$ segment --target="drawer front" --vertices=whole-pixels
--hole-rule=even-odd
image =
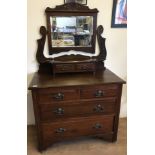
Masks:
[[[66,72],[71,72],[75,70],[75,65],[71,64],[56,64],[55,66],[55,70],[57,73]]]
[[[95,64],[93,63],[79,63],[81,64],[77,64],[76,67],[77,71],[94,71],[95,69]]]
[[[109,98],[111,99],[107,99],[100,101],[91,101],[76,103],[58,103],[54,104],[40,105],[40,111],[41,121],[46,121],[63,118],[70,117],[83,116],[94,115],[113,114],[115,111],[116,99],[114,98]]]
[[[116,85],[105,85],[103,86],[90,86],[81,88],[80,93],[80,98],[83,99],[88,99],[99,98],[110,97],[117,96],[117,94],[118,86]]]
[[[112,116],[103,116],[97,117],[97,116],[95,117],[83,118],[73,119],[70,121],[66,121],[68,122],[61,121],[54,123],[46,124],[42,124],[43,139],[44,141],[49,140],[51,139],[52,141],[56,140],[56,141],[65,139],[73,137],[85,136],[94,135],[100,134],[109,133],[113,131],[113,121],[114,117]]]
[[[67,101],[79,99],[79,90],[77,89],[54,89],[50,88],[48,89],[43,89],[39,90],[39,94],[38,96],[40,105],[41,104],[52,104],[54,102],[58,102]]]

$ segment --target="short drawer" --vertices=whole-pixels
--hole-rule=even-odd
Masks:
[[[56,88],[54,89],[51,88],[47,89],[40,89],[38,93],[39,103],[42,104],[50,104],[54,102],[68,101],[73,100],[79,99],[79,90],[75,88],[76,89],[67,89],[69,88],[63,89]]]
[[[104,86],[100,85],[102,86],[90,86],[81,88],[80,93],[80,98],[83,99],[88,99],[99,98],[110,97],[117,96],[117,94],[118,86],[116,85],[102,85]]]
[[[115,111],[116,99],[114,98],[108,98],[110,99],[105,99],[101,101],[91,101],[76,103],[64,103],[60,104],[56,103],[57,104],[52,104],[40,105],[40,113],[41,121],[46,121],[63,118],[70,117],[84,116],[93,115],[113,114]]]
[[[65,121],[61,121],[53,123],[42,124],[43,139],[44,141],[52,139],[52,141],[57,141],[73,137],[85,136],[94,135],[100,134],[109,133],[113,131],[113,121],[114,117],[112,116],[102,116],[98,117],[96,116],[94,117],[87,117],[72,119],[68,121],[64,122]]]

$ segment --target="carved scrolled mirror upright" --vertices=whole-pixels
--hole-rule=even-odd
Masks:
[[[66,4],[57,6],[54,8],[46,8],[45,12],[47,21],[47,29],[43,26],[39,29],[42,36],[42,38],[38,40],[37,60],[40,64],[39,68],[39,72],[50,72],[54,74],[58,73],[75,72],[91,72],[95,73],[98,68],[104,68],[104,61],[106,57],[105,39],[101,37],[103,30],[102,26],[97,27],[97,17],[98,9],[91,9],[87,6],[82,5],[77,3],[68,3]],[[46,58],[43,53],[44,49],[44,45],[46,40],[46,34],[48,39],[49,58]],[[96,50],[95,51],[96,43],[96,37],[97,37],[99,45],[100,52],[98,56],[95,56]]]

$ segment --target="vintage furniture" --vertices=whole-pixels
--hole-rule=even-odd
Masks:
[[[38,40],[38,48],[36,56],[39,66],[38,73],[35,73],[29,88],[32,92],[34,111],[38,136],[39,150],[42,151],[55,142],[86,136],[93,136],[102,138],[105,140],[113,142],[117,140],[117,136],[119,117],[122,88],[122,86],[125,82],[109,70],[105,68],[104,63],[106,56],[105,39],[101,35],[103,32],[103,27],[99,26],[96,30],[97,13],[97,9],[90,9],[86,6],[74,3],[70,3],[58,6],[54,9],[48,8],[46,9],[47,17],[47,23],[48,31],[43,25],[40,29],[40,31],[42,38]],[[56,38],[64,38],[58,34],[54,34],[58,32],[50,32],[56,28],[50,25],[50,17],[54,15],[55,21],[57,16],[63,16],[67,17],[74,16],[85,16],[92,16],[93,20],[93,30],[91,46],[81,47],[52,47],[52,34]],[[53,56],[56,52],[59,53],[63,51],[74,50],[80,50],[86,53],[95,53],[95,39],[97,35],[100,52],[98,56],[86,56],[78,54],[73,55]],[[48,35],[49,53],[52,57],[47,59],[43,54],[46,35]],[[83,29],[89,29],[86,24]],[[87,22],[81,21],[85,24]],[[56,25],[56,22],[53,23]]]
[[[118,77],[107,69],[98,71],[94,76],[90,73],[58,74],[55,79],[49,74],[43,74],[35,73],[33,80],[29,88],[32,92],[34,109],[37,129],[38,135],[39,149],[43,150],[50,145],[55,142],[74,138],[84,136],[97,136],[112,142],[117,140],[117,135],[119,116],[122,87],[122,83],[126,83]]]

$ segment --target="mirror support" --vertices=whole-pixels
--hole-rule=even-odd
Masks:
[[[97,32],[97,37],[99,48],[100,53],[99,54],[97,57],[97,58],[98,61],[102,61],[106,60],[107,52],[105,44],[106,39],[103,37],[102,38],[102,34],[104,30],[104,29],[102,25],[100,25],[99,27],[98,25]]]
[[[46,39],[47,30],[46,30],[45,26],[41,26],[40,29],[40,33],[42,37],[39,39],[37,41],[38,46],[36,56],[37,61],[39,64],[43,63],[47,61],[47,59],[44,55],[43,53],[44,49],[44,47]]]

